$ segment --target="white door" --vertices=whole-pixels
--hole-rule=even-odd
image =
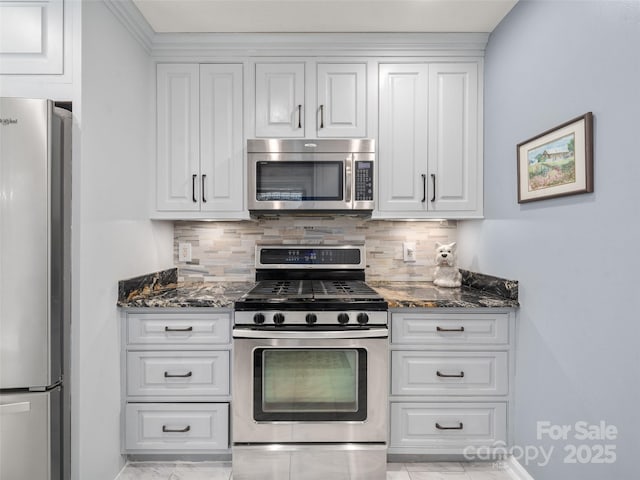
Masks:
[[[200,210],[199,153],[199,66],[195,64],[159,64],[157,68],[157,166],[156,179],[157,191],[156,205],[158,211],[196,211]]]
[[[317,68],[317,97],[316,128],[318,137],[343,137],[350,138],[366,136],[366,64],[338,64],[318,63]]]
[[[478,65],[474,63],[449,63],[447,64],[430,64],[429,69],[429,177],[430,186],[429,209],[439,211],[474,211],[478,205],[478,191],[481,187],[478,183],[478,153],[479,149],[478,118]]]
[[[255,129],[256,137],[305,137],[305,107],[304,103],[305,97],[304,89],[305,63],[257,63],[255,73],[256,94],[255,101]]]
[[[242,114],[243,66],[239,64],[210,64],[200,66],[200,160],[199,197],[202,211],[242,211],[244,194],[243,170],[243,120]]]
[[[427,210],[427,201],[426,182],[428,154],[428,100],[428,64],[381,64],[379,68],[379,157],[378,161],[379,175],[379,197],[378,209],[382,212],[413,212]]]

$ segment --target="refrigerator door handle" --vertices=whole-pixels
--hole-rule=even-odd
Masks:
[[[19,402],[15,403],[0,405],[0,414],[4,415],[5,414],[15,414],[29,412],[31,409],[31,402]]]

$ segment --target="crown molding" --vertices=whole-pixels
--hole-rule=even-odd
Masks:
[[[264,56],[404,56],[410,55],[451,56],[483,56],[490,33],[156,33],[131,0],[103,0],[107,6],[151,56],[156,59],[201,59],[212,58]]]
[[[150,55],[152,53],[155,33],[151,26],[137,8],[134,4],[132,0],[103,0],[104,4],[133,36]]]
[[[337,55],[342,56],[385,55],[423,55],[427,52],[431,55],[483,55],[489,35],[484,33],[302,33],[202,34],[182,34],[164,33],[155,35],[152,52],[153,57],[161,59],[179,56],[184,58],[208,56],[224,57],[237,56],[294,56]]]

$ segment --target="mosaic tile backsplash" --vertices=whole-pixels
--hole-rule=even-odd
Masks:
[[[253,281],[255,276],[255,244],[365,244],[367,264],[365,274],[368,281],[432,281],[434,268],[435,244],[456,241],[457,225],[452,221],[422,222],[392,221],[380,221],[357,217],[344,216],[300,217],[283,216],[279,217],[266,217],[248,221],[220,222],[193,222],[179,221],[174,223],[174,261],[178,269],[178,282],[227,281]],[[185,242],[192,243],[192,262],[178,262],[178,244]],[[416,243],[417,262],[403,262],[403,245],[405,241]]]

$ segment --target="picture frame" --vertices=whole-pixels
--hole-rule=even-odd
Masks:
[[[518,204],[565,196],[594,192],[593,165],[593,115],[591,111],[583,115],[573,119],[544,132],[517,145]]]

